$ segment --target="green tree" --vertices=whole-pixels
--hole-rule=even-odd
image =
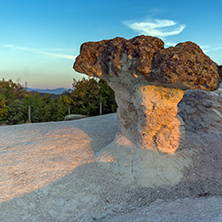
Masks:
[[[106,81],[100,79],[98,84],[99,90],[99,95],[100,101],[102,104],[102,108],[103,114],[106,114],[116,112],[117,106],[115,99],[115,95],[113,90],[111,88],[107,83]]]
[[[100,111],[100,103],[102,103],[103,113],[104,114],[115,112],[116,112],[116,105],[114,93],[113,91],[106,82],[107,81],[102,80],[98,80],[94,78],[91,78],[87,79],[83,78],[82,80],[73,80],[73,90],[70,92],[65,94],[66,96],[71,98],[71,100],[70,101],[67,97],[66,100],[68,105],[68,102],[71,106],[73,113],[88,115],[90,116],[99,115]],[[65,101],[65,98],[63,98],[63,101]]]
[[[62,99],[57,99],[56,102],[56,117],[55,121],[63,121],[65,116],[67,115],[68,111],[66,106],[63,102]]]
[[[77,113],[91,116],[100,114],[99,113],[99,90],[97,81],[93,78],[89,79],[82,78],[84,79],[76,81],[74,78],[73,83],[73,85],[72,83],[74,89],[71,93],[71,97],[73,101],[73,109],[74,113]]]
[[[5,95],[0,94],[0,121],[1,119],[1,118],[7,115],[8,111],[8,109],[6,105],[6,100],[4,96]]]
[[[70,91],[66,91],[68,92],[64,92],[62,96],[61,95],[60,99],[66,107],[66,109],[70,111],[73,103],[74,102],[72,98],[71,99],[71,95]]]
[[[12,116],[15,111],[16,107],[19,109],[20,109],[21,103],[21,101],[25,93],[25,91],[21,85],[22,84],[17,83],[17,84],[12,81],[13,80],[5,81],[4,79],[0,81],[0,123],[10,123],[12,124],[17,121],[16,120],[12,120]],[[16,115],[15,119],[19,119],[19,123],[20,121],[20,117],[17,116],[19,115]]]
[[[26,108],[23,103],[22,100],[16,99],[10,104],[10,106],[8,108],[7,118],[5,122],[7,124],[19,124],[27,122],[27,115]]]
[[[31,122],[35,123],[36,122],[42,122],[43,110],[44,104],[44,100],[37,94],[33,95],[30,93],[26,95],[25,95],[23,99],[23,103],[26,111],[25,112],[27,117],[28,115],[28,108],[30,105],[31,111]]]
[[[13,100],[17,99],[21,99],[24,96],[25,92],[24,88],[18,83],[19,84],[13,83],[13,81],[12,80],[6,81],[3,79],[4,80],[0,81],[0,94],[5,96],[6,102],[6,104],[9,104],[14,101]]]

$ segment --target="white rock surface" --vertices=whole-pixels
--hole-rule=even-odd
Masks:
[[[154,151],[152,150],[142,149],[134,144],[129,140],[122,135],[118,134],[113,142],[106,147],[101,150],[97,155],[97,160],[100,166],[113,172],[119,173],[122,177],[127,178],[128,183],[133,183],[139,186],[143,186],[148,187],[166,185],[175,185],[180,181],[183,176],[183,172],[184,168],[188,168],[191,163],[191,153],[187,150],[179,151],[174,154],[164,154],[161,152]]]
[[[76,221],[113,221],[117,222],[128,221],[153,221],[184,221],[211,221],[221,221],[222,171],[222,134],[219,130],[213,134],[187,131],[185,135],[185,150],[171,154],[159,154],[149,150],[141,150],[141,153],[135,153],[135,162],[142,164],[133,166],[133,174],[129,166],[134,148],[124,137],[117,137],[121,150],[122,157],[114,162],[100,162],[94,156],[103,153],[105,149],[101,151],[102,147],[108,147],[115,158],[115,145],[113,148],[109,145],[114,139],[117,132],[117,114],[111,114],[102,116],[72,121],[50,123],[28,124],[12,126],[0,126],[0,221],[6,222],[15,221]],[[179,153],[185,153],[189,156],[180,156]],[[169,177],[165,176],[164,172],[169,172]],[[156,185],[164,182],[169,185]],[[184,164],[187,159],[190,165]],[[157,184],[151,187],[145,187],[152,184]],[[180,182],[175,184],[179,177]],[[144,184],[149,179],[150,183]],[[176,171],[176,177],[172,176]],[[147,169],[146,173],[143,167]]]
[[[182,100],[179,105],[180,115],[184,121],[187,129],[191,131],[198,132],[209,133],[213,134],[217,132],[222,132],[222,88],[210,92],[202,90],[188,90],[186,91]]]
[[[166,202],[161,200],[157,200],[148,207],[143,208],[133,212],[110,219],[107,218],[103,221],[110,222],[124,221],[131,222],[189,222],[218,222],[222,221],[222,198],[211,197],[211,198],[188,199],[188,198],[181,200],[177,200],[170,202]]]

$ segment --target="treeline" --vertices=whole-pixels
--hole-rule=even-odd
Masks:
[[[108,85],[104,80],[88,79],[83,78],[82,80],[73,80],[72,89],[65,92],[58,98],[51,98],[50,94],[41,95],[37,93],[34,94],[25,90],[20,83],[14,83],[12,80],[6,81],[4,79],[0,81],[0,125],[6,125],[26,123],[28,122],[29,105],[31,109],[31,122],[37,122],[60,121],[64,120],[64,117],[70,113],[73,114],[81,114],[91,116],[99,115],[100,111],[100,102],[102,105],[102,110],[103,114],[116,112],[117,107],[113,90]]]

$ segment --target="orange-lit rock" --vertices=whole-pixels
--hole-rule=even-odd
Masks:
[[[184,125],[182,120],[178,114],[177,116],[177,106],[178,102],[183,98],[184,91],[179,89],[174,89],[157,86],[148,85],[139,88],[135,94],[134,101],[135,106],[138,114],[137,128],[139,132],[140,136],[140,142],[143,148],[148,148],[163,152],[170,153],[174,153],[177,149],[183,145],[184,133]],[[130,135],[132,139],[134,135]]]

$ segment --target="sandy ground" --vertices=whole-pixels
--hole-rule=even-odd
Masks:
[[[195,147],[193,157],[193,164],[184,173],[184,178],[176,185],[172,187],[167,186],[155,187],[142,187],[128,181],[121,173],[111,171],[108,167],[100,167],[95,158],[96,154],[104,147],[113,141],[118,130],[116,114],[107,115],[72,121],[51,123],[28,124],[0,127],[0,221],[104,221],[116,222],[125,221],[222,221],[222,135],[218,134],[214,136],[202,135],[188,133],[189,140],[187,142],[190,147]],[[214,141],[215,145],[210,152],[206,151]],[[195,141],[201,141],[201,145],[197,148]]]

